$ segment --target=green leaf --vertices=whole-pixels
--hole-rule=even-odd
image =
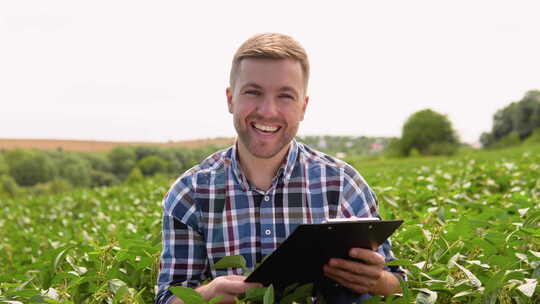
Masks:
[[[173,286],[175,287],[170,287],[169,290],[170,291],[177,297],[183,301],[187,304],[206,304],[204,300],[200,294],[194,290],[193,289],[181,286]]]
[[[123,287],[126,287],[127,285],[124,281],[117,279],[111,279],[109,282],[109,290],[114,294],[116,294],[119,289]]]
[[[409,266],[413,264],[410,260],[406,259],[397,259],[389,262],[385,263],[386,266]]]
[[[523,293],[526,296],[530,298],[531,298],[535,291],[537,284],[537,280],[535,279],[525,279],[525,283],[517,287],[517,289]]]
[[[432,304],[436,303],[437,297],[437,292],[429,290],[430,289],[424,288],[419,288],[421,289],[416,289],[420,291],[417,295],[415,303],[420,304]]]
[[[251,301],[259,302],[263,301],[264,296],[267,289],[267,287],[253,287],[248,289],[243,297],[243,299]]]
[[[280,304],[289,304],[294,302],[298,302],[300,303],[304,302],[305,299],[311,297],[311,296],[313,292],[313,283],[308,283],[310,284],[305,284],[298,287],[293,290],[289,290],[289,293],[283,297],[280,301]]]
[[[461,271],[465,273],[465,274],[469,280],[469,281],[473,287],[478,288],[482,286],[482,284],[480,280],[471,272],[467,269],[459,264],[455,262],[453,262],[454,265],[458,267]]]
[[[456,298],[469,295],[474,294],[479,292],[472,290],[465,290],[460,292],[459,292],[454,295],[453,298]]]
[[[54,261],[54,263],[52,267],[56,270],[62,261],[68,251],[74,247],[72,246],[68,246],[60,252],[56,257]]]
[[[217,303],[223,299],[223,296],[219,296],[219,297],[214,298],[209,301],[208,304],[213,304]]]
[[[274,304],[274,290],[273,285],[270,285],[267,289],[264,295],[263,302],[263,304]]]
[[[241,255],[235,255],[231,256],[227,256],[221,259],[216,263],[214,264],[212,268],[217,270],[218,269],[236,268],[240,268],[244,269],[248,267],[246,267],[246,262],[245,258]]]

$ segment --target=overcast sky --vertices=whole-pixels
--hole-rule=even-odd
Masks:
[[[18,1],[0,1],[0,138],[43,138],[142,141],[162,141],[235,136],[232,117],[227,111],[225,93],[232,56],[239,45],[253,34],[263,32],[281,32],[294,36],[307,50],[311,60],[310,102],[305,119],[300,128],[299,135],[329,134],[336,135],[399,136],[407,116],[426,107],[447,115],[463,142],[476,142],[482,132],[490,130],[494,111],[522,98],[526,91],[540,88],[540,1],[212,1]]]

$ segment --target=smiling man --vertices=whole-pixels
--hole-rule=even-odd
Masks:
[[[238,138],[232,147],[215,153],[179,177],[170,189],[163,202],[163,245],[156,303],[182,303],[168,291],[169,286],[180,285],[195,288],[206,300],[221,296],[221,303],[234,303],[236,297],[257,284],[246,283],[241,269],[215,270],[211,267],[224,256],[243,255],[251,269],[280,245],[298,225],[305,223],[319,223],[331,218],[364,217],[378,217],[376,197],[356,170],[347,164],[308,147],[294,140],[308,105],[307,89],[309,76],[309,62],[305,51],[298,42],[285,35],[272,33],[257,35],[249,39],[239,48],[234,57],[230,77],[230,85],[226,92],[228,109],[232,115]],[[349,253],[355,260],[332,259],[324,268],[325,279],[319,279],[316,288],[325,296],[328,303],[357,303],[369,298],[370,294],[388,295],[399,291],[399,279],[403,278],[403,272],[397,267],[387,267],[383,263],[394,259],[389,241],[374,250],[354,249]]]

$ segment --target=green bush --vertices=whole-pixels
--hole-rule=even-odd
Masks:
[[[126,179],[126,183],[129,184],[137,183],[143,181],[144,179],[144,177],[141,171],[138,167],[136,167],[132,169],[130,173]]]
[[[154,146],[136,146],[135,148],[134,146],[134,151],[136,158],[137,162],[149,156],[161,154],[159,153],[164,149]]]
[[[432,154],[431,150],[438,152],[443,149],[446,151],[451,151],[450,145],[458,146],[458,140],[452,128],[452,125],[446,116],[429,109],[426,109],[415,113],[410,116],[405,123],[402,130],[401,145],[403,155],[409,155],[412,149],[417,149],[420,154],[424,155],[428,155]]]
[[[47,182],[53,179],[56,172],[54,164],[48,155],[43,152],[22,150],[17,149],[6,152],[6,157],[9,167],[9,173],[20,186],[32,186],[37,184]]]
[[[119,179],[114,175],[112,173],[95,170],[91,169],[93,170],[90,170],[90,174],[91,186],[95,187],[96,186],[110,186],[115,185],[120,183]]]
[[[72,185],[68,180],[60,178],[57,178],[47,184],[48,188],[48,193],[55,194],[69,191],[73,189]]]
[[[511,147],[520,145],[522,143],[519,134],[516,132],[511,132],[510,134],[502,138],[497,142],[492,145],[491,147],[496,149],[501,148]]]
[[[7,195],[11,197],[16,197],[21,191],[20,187],[18,186],[16,182],[11,176],[5,175],[0,175],[0,195],[4,195],[3,194]]]
[[[384,150],[384,155],[388,157],[398,157],[403,155],[402,150],[403,152],[402,144],[401,140],[397,138],[392,138],[389,142],[387,146]]]
[[[9,167],[6,161],[5,160],[4,156],[1,153],[0,156],[0,176],[3,175],[9,174]]]
[[[434,142],[429,145],[427,149],[427,154],[432,155],[453,155],[457,151],[458,147],[456,144],[447,142]]]
[[[90,186],[91,182],[91,178],[90,173],[91,168],[87,160],[75,154],[71,153],[70,154],[66,154],[57,162],[58,168],[58,173],[59,177],[64,179],[70,182],[74,186],[81,187],[85,187]]]
[[[126,177],[135,166],[136,162],[136,155],[132,148],[124,147],[114,147],[110,152],[108,156],[111,162],[112,166],[112,172],[117,176],[122,179]]]
[[[112,172],[112,165],[110,160],[105,154],[97,153],[82,153],[82,155],[87,161],[92,169],[95,170],[103,172]]]
[[[167,172],[169,165],[167,161],[160,157],[155,155],[150,155],[152,156],[147,156],[138,162],[137,166],[145,176],[150,176],[154,175],[158,173],[163,173]]]
[[[531,135],[523,142],[525,145],[540,144],[540,128],[536,128]]]

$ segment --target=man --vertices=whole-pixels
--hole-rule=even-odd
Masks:
[[[319,223],[329,218],[358,216],[363,217],[378,217],[376,198],[361,176],[349,165],[312,149],[294,140],[308,104],[307,90],[309,75],[309,63],[305,50],[291,37],[280,34],[261,34],[248,39],[235,53],[230,76],[230,86],[226,91],[228,108],[233,118],[238,137],[234,146],[210,156],[200,164],[184,173],[173,185],[164,200],[163,229],[164,244],[158,281],[159,288],[156,303],[182,303],[166,290],[175,284],[194,288],[206,299],[222,296],[222,303],[234,303],[234,299],[256,284],[244,282],[241,269],[218,271],[211,269],[212,265],[225,256],[242,254],[246,259],[249,267],[253,267],[274,250],[301,223]],[[399,291],[400,269],[384,267],[385,261],[394,259],[387,241],[377,251],[355,248],[349,254],[358,261],[332,259],[324,268],[324,275],[332,280],[332,286],[324,288],[330,303],[360,301],[368,297],[367,293],[385,295]]]

